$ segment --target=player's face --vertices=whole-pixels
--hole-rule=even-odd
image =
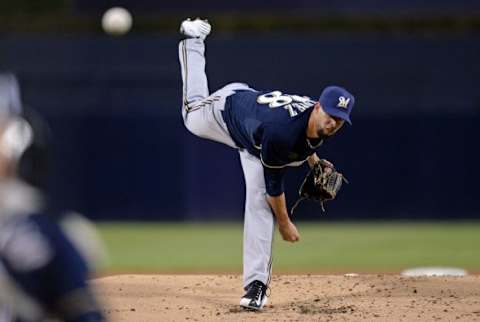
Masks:
[[[327,138],[332,136],[344,125],[345,121],[337,117],[331,116],[329,114],[325,113],[323,109],[319,103],[318,103],[317,128],[317,133],[320,138]]]

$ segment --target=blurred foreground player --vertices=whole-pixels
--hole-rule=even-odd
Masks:
[[[15,92],[13,88],[0,88],[0,155],[0,322],[38,322],[42,321],[95,322],[104,321],[100,308],[88,284],[90,268],[82,249],[73,242],[79,238],[66,233],[76,230],[63,228],[68,219],[57,216],[48,207],[46,199],[40,189],[42,176],[38,171],[43,168],[44,156],[42,149],[46,134],[38,124],[39,119],[29,122],[20,115],[21,111],[16,108],[11,94]],[[0,75],[0,86],[13,86],[7,81]],[[25,165],[25,171],[18,171]]]
[[[260,311],[267,302],[267,288],[271,278],[272,256],[272,247],[275,218],[283,239],[290,242],[297,242],[300,237],[298,230],[290,219],[286,204],[283,183],[285,171],[289,167],[302,165],[306,160],[312,169],[300,190],[304,192],[306,184],[315,183],[311,190],[307,190],[302,198],[311,198],[311,192],[317,191],[317,182],[327,181],[321,172],[329,175],[338,174],[331,163],[318,157],[316,151],[326,139],[333,137],[342,127],[345,122],[351,123],[350,116],[354,103],[354,98],[346,89],[336,86],[325,87],[318,101],[306,96],[285,94],[277,90],[264,92],[256,90],[243,83],[232,83],[210,94],[205,69],[205,39],[210,32],[212,26],[206,21],[198,19],[183,21],[180,30],[187,38],[179,43],[179,58],[182,70],[183,90],[183,103],[182,114],[185,125],[189,131],[198,136],[218,142],[239,150],[240,158],[246,185],[243,252],[243,279],[245,294],[240,301],[240,306]],[[331,176],[332,187],[330,197],[324,199],[320,196],[319,201],[333,199],[341,184],[342,175]]]

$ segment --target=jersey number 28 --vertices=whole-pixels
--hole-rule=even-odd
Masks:
[[[298,113],[302,113],[310,107],[315,104],[315,101],[311,100],[310,97],[304,96],[283,94],[282,92],[278,91],[274,91],[269,93],[264,94],[257,97],[257,104],[268,104],[269,107],[272,108],[282,107],[288,111],[291,117],[298,115]]]

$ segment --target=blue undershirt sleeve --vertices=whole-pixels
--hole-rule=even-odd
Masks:
[[[285,168],[278,169],[274,169],[263,166],[266,189],[268,195],[273,197],[281,195],[284,191],[284,179]]]

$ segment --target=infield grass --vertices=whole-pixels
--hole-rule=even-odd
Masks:
[[[465,268],[474,272],[480,272],[480,222],[448,223],[429,222],[421,223],[300,223],[298,226],[302,240],[294,245],[283,241],[276,231],[274,246],[274,269],[278,272],[398,272],[406,268],[418,266],[453,266]],[[241,272],[243,225],[230,223],[143,223],[133,222],[116,223],[100,223],[98,227],[109,251],[110,261],[106,267],[106,271],[143,272]]]

